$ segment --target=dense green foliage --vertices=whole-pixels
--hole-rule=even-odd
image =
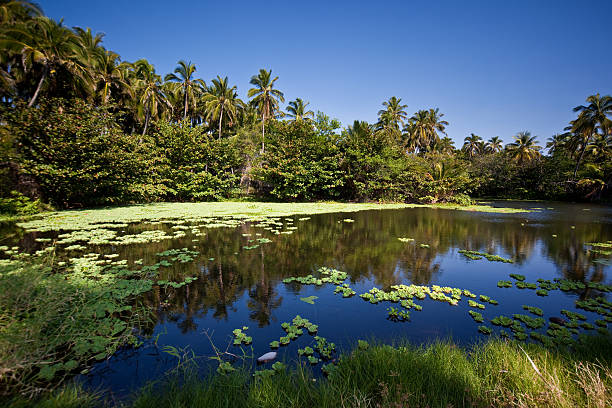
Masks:
[[[400,98],[394,96],[383,102],[376,124],[358,121],[344,129],[323,113],[308,110],[308,102],[298,98],[289,102],[284,113],[280,108],[285,99],[271,70],[262,69],[250,79],[249,102],[242,101],[227,77],[218,76],[207,83],[197,76],[197,66],[181,59],[173,72],[162,77],[146,59],[128,63],[102,46],[103,35],[77,27],[72,29],[42,15],[41,9],[27,1],[0,1],[0,41],[0,99],[2,120],[0,124],[0,197],[10,197],[13,191],[62,207],[72,207],[167,200],[197,201],[248,195],[277,200],[303,200],[330,199],[369,201],[445,202],[470,203],[469,196],[605,200],[609,198],[612,172],[611,96],[589,95],[586,105],[574,108],[578,115],[561,135],[554,135],[547,144],[548,154],[544,155],[536,137],[522,131],[505,147],[497,135],[485,143],[479,135],[470,134],[461,149],[454,148],[452,139],[444,136],[448,123],[438,108],[420,109],[411,116]]]

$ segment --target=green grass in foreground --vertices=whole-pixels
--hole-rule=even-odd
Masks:
[[[612,336],[587,337],[571,351],[549,350],[540,345],[532,344],[521,345],[493,338],[466,351],[449,342],[441,342],[421,347],[406,345],[395,347],[386,345],[368,346],[363,342],[350,354],[342,356],[328,378],[315,379],[307,364],[266,377],[253,378],[247,371],[237,370],[227,375],[212,374],[205,380],[188,368],[175,372],[162,381],[152,383],[137,392],[121,407],[344,407],[506,407],[612,407]],[[32,401],[15,402],[13,406],[62,407],[108,407],[103,395],[90,394],[73,386],[68,386],[45,397],[33,405]]]
[[[138,222],[146,219],[154,221],[169,219],[199,219],[209,217],[225,217],[248,218],[279,217],[292,215],[363,211],[364,210],[414,208],[432,208],[499,213],[512,213],[529,212],[528,210],[509,208],[499,208],[486,205],[478,205],[462,206],[455,204],[433,204],[429,205],[413,204],[340,203],[336,202],[296,203],[246,202],[200,202],[198,203],[154,203],[150,204],[44,213],[31,220],[18,224],[25,229],[39,231],[88,229],[94,224],[115,222],[120,223]]]

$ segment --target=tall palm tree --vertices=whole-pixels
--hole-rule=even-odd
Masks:
[[[537,145],[537,136],[531,136],[531,133],[527,131],[523,131],[514,136],[515,141],[507,145],[506,148],[511,155],[512,159],[520,163],[526,163],[540,156],[540,151],[541,147]]]
[[[128,64],[122,63],[118,54],[101,48],[92,55],[92,64],[94,68],[94,77],[96,81],[96,91],[102,105],[109,104],[114,90],[118,95],[125,94],[132,97],[132,90],[128,82],[127,77]]]
[[[482,153],[483,151],[483,145],[484,147],[483,141],[481,137],[473,133],[471,133],[469,137],[465,137],[464,142],[464,146],[463,144],[462,150],[466,152],[469,157],[472,158]]]
[[[194,78],[194,74],[196,70],[196,66],[190,62],[188,63],[183,60],[180,60],[177,67],[175,68],[174,72],[165,76],[164,80],[167,81],[180,83],[182,87],[184,95],[184,105],[183,120],[187,119],[187,113],[189,105],[194,106],[201,90],[206,87],[203,80]]]
[[[439,139],[438,132],[445,134],[445,129],[449,122],[441,119],[445,115],[440,113],[438,108],[434,109],[432,108],[428,110],[420,110],[411,117],[408,123],[404,128],[404,133],[407,140],[407,150],[414,151],[425,152],[431,148]]]
[[[486,143],[485,148],[487,152],[491,153],[495,153],[499,152],[503,150],[503,142],[498,136],[494,136],[496,137],[493,137]]]
[[[28,106],[33,106],[46,80],[55,74],[59,68],[64,68],[72,75],[72,79],[75,86],[87,87],[92,81],[90,71],[81,61],[79,52],[81,45],[77,36],[69,29],[51,19],[44,17],[37,17],[22,23],[11,26],[4,30],[0,39],[0,49],[20,54],[24,70],[40,67],[41,71],[36,88],[30,99]]]
[[[222,135],[222,122],[225,114],[226,118],[230,120],[230,126],[236,122],[238,112],[245,104],[239,99],[236,91],[237,86],[229,87],[227,77],[223,78],[217,75],[217,78],[212,80],[212,85],[208,88],[208,92],[202,98],[205,105],[205,109],[210,120],[218,120],[218,138],[221,139]]]
[[[404,122],[407,118],[407,114],[405,110],[407,107],[407,105],[401,105],[401,99],[394,96],[392,96],[389,100],[382,103],[385,109],[380,110],[378,113],[379,117],[379,121],[383,126],[392,128],[398,130],[400,129],[400,124],[404,126]]]
[[[579,165],[588,146],[593,137],[598,134],[608,134],[610,128],[612,128],[612,122],[608,117],[612,112],[612,97],[608,95],[601,97],[599,93],[590,96],[585,100],[590,104],[586,105],[579,105],[572,110],[580,113],[576,120],[571,122],[571,129],[574,136],[570,138],[569,145],[570,149],[579,149],[580,153],[577,158],[574,174],[574,179],[576,177]]]
[[[160,111],[160,107],[166,106],[171,107],[163,93],[161,77],[155,73],[154,67],[145,58],[137,61],[133,64],[136,80],[136,92],[138,96],[138,113],[141,118],[145,117],[142,135],[145,135],[150,121],[152,117],[156,117]]]
[[[309,102],[304,103],[304,101],[300,98],[296,98],[296,101],[290,101],[287,108],[287,115],[295,121],[308,120],[314,118],[314,112],[310,110],[306,111]]]
[[[262,120],[262,153],[265,149],[265,123],[269,118],[273,117],[279,106],[279,101],[284,103],[284,94],[280,91],[274,88],[274,83],[278,80],[278,76],[272,78],[272,71],[270,70],[260,69],[258,74],[251,77],[250,83],[255,87],[248,90],[248,97],[253,98],[251,102],[258,110]]]

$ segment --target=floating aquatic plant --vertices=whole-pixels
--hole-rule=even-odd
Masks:
[[[511,281],[501,280],[497,282],[497,286],[501,288],[511,288],[513,285]]]
[[[314,300],[319,298],[316,296],[312,295],[314,296],[303,297],[299,299],[302,301],[310,304],[314,304]]]
[[[490,321],[495,325],[500,325],[498,326],[508,327],[512,326],[514,322],[513,319],[507,317],[502,315],[494,318]]]
[[[469,310],[468,312],[473,319],[478,323],[483,323],[484,321],[484,319],[481,313],[479,313],[473,310]]]
[[[539,296],[548,296],[548,291],[544,289],[537,289],[535,293]]]
[[[478,331],[483,334],[488,335],[489,335],[493,332],[492,331],[489,327],[482,325],[480,326],[478,326]]]
[[[472,307],[480,309],[485,309],[485,306],[472,300],[468,300],[468,304],[471,308]]]
[[[464,250],[459,250],[458,252],[468,258],[474,260],[478,260],[484,257],[489,261],[498,262],[509,263],[513,263],[514,261],[510,259],[507,259],[497,255],[486,253],[476,251]]]
[[[543,316],[543,312],[542,309],[535,307],[526,305],[522,305],[522,307],[524,310],[528,310],[530,312],[538,316]]]
[[[537,284],[533,283],[529,283],[520,281],[516,281],[515,284],[518,289],[529,289],[536,290],[537,288]]]
[[[239,345],[243,344],[248,345],[252,343],[252,337],[246,335],[243,331],[249,330],[247,329],[249,328],[245,326],[241,329],[237,328],[232,331],[234,338],[233,344],[235,345]]]
[[[561,309],[561,314],[565,315],[566,316],[571,320],[584,320],[588,319],[582,314],[576,312],[572,312],[564,309],[562,311]]]
[[[402,237],[398,237],[398,240],[405,243],[412,242],[416,240],[413,238]]]
[[[520,314],[513,314],[513,318],[523,323],[528,327],[533,329],[537,329],[542,327],[546,324],[544,319],[540,317],[534,318],[526,315]]]
[[[508,275],[512,278],[518,281],[523,281],[527,278],[525,276],[520,274],[516,274],[512,273],[512,274]]]

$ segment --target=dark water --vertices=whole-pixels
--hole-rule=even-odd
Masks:
[[[610,283],[611,257],[591,255],[584,243],[612,241],[612,208],[582,204],[502,202],[495,205],[539,209],[534,212],[508,215],[431,209],[411,209],[316,215],[305,221],[299,221],[300,216],[289,217],[297,228],[291,235],[276,235],[250,223],[234,228],[212,228],[196,239],[188,229],[184,238],[143,245],[91,248],[88,252],[117,253],[130,264],[141,257],[145,265],[157,262],[156,253],[172,248],[190,248],[201,252],[194,262],[174,265],[161,279],[181,281],[183,276],[198,276],[198,280],[178,289],[155,288],[141,299],[154,313],[153,322],[144,329],[144,345],[137,349],[122,350],[108,360],[97,364],[89,374],[78,378],[88,386],[108,388],[119,397],[176,366],[177,360],[160,349],[168,345],[204,356],[214,355],[207,332],[216,346],[224,351],[231,342],[233,329],[248,326],[247,334],[253,337],[252,352],[256,357],[270,350],[269,342],[286,335],[280,326],[298,314],[319,325],[318,334],[336,343],[340,350],[353,347],[357,339],[377,339],[388,341],[403,338],[415,343],[427,342],[439,338],[451,338],[464,345],[485,337],[477,332],[478,325],[469,315],[466,297],[456,306],[427,299],[416,302],[423,306],[423,311],[412,311],[409,322],[394,322],[387,319],[388,302],[373,305],[356,296],[346,299],[333,292],[335,287],[329,284],[318,287],[281,283],[285,277],[307,275],[323,265],[350,273],[350,285],[359,295],[375,287],[386,289],[395,284],[439,285],[468,289],[474,293],[487,295],[499,301],[499,306],[488,305],[481,312],[487,321],[497,315],[528,314],[521,305],[535,306],[543,309],[546,318],[559,315],[561,308],[586,314],[591,324],[599,315],[575,309],[576,299],[599,295],[592,290],[573,292],[551,291],[547,297],[536,296],[534,290],[504,289],[496,287],[497,280],[510,280],[509,273],[524,274],[527,282],[557,278]],[[312,337],[306,334],[278,350],[280,359],[289,362],[297,360],[297,349],[313,343]],[[468,259],[457,253],[462,249],[490,252],[514,260],[513,264]],[[170,231],[171,224],[161,225],[131,225],[125,233],[164,228]],[[273,241],[247,251],[248,239],[267,237]],[[303,302],[300,297],[318,296],[314,305]],[[413,243],[399,242],[398,237],[415,238]],[[240,354],[239,348],[230,345],[228,351]],[[21,244],[29,242],[27,236],[21,236]],[[207,359],[200,359],[200,364],[205,367]],[[420,248],[421,243],[428,244],[430,248]],[[355,222],[343,222],[348,217]]]

